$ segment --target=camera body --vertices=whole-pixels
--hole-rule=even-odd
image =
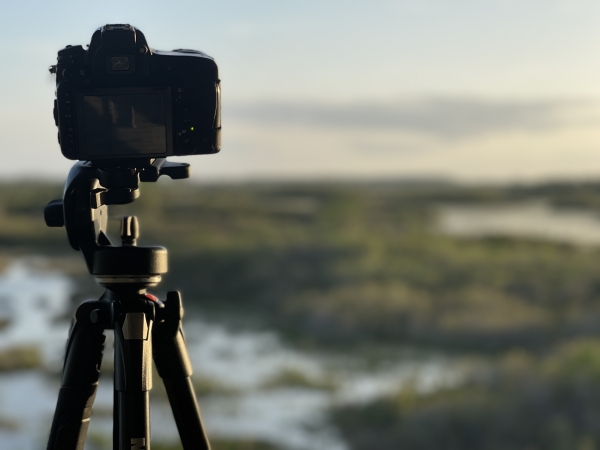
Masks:
[[[213,59],[202,52],[191,50],[158,51],[150,49],[142,32],[129,25],[107,25],[96,30],[87,50],[80,46],[68,46],[58,52],[58,63],[50,69],[56,72],[56,99],[54,105],[54,116],[62,153],[67,159],[97,162],[104,164],[142,164],[146,161],[173,156],[217,153],[220,149],[220,83],[217,66]]]

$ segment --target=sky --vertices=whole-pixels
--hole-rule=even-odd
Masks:
[[[194,181],[365,179],[441,179],[479,183],[534,182],[561,179],[592,179],[600,175],[600,2],[581,0],[437,0],[393,1],[387,0],[221,1],[165,0],[88,2],[68,0],[4,0],[0,5],[0,57],[3,65],[0,74],[0,179],[29,178],[64,179],[72,162],[63,158],[58,145],[52,113],[55,80],[46,69],[56,61],[56,52],[65,45],[88,44],[94,29],[107,23],[130,23],[143,31],[152,49],[194,48],[212,55],[218,63],[223,92],[222,103],[223,142],[220,154],[180,158],[192,164]]]

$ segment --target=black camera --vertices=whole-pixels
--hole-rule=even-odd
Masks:
[[[80,46],[68,46],[58,52],[58,64],[51,67],[51,72],[56,73],[56,98],[53,111],[62,153],[67,159],[121,164],[128,160],[134,164],[169,156],[217,153],[220,149],[220,83],[217,65],[211,57],[199,51],[181,49],[168,52],[150,49],[142,32],[131,25],[119,25],[102,26],[93,35],[87,50]]]

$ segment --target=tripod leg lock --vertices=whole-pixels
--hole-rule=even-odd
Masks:
[[[187,378],[191,376],[193,372],[191,363],[186,348],[182,325],[183,310],[181,296],[178,291],[168,292],[166,301],[160,304],[156,311],[157,319],[156,324],[152,333],[153,343],[153,356],[159,375],[164,379],[176,379]]]
[[[153,327],[154,303],[144,298],[137,307],[129,311],[119,311],[114,324],[115,338],[115,389],[124,392],[148,392],[152,387],[152,341],[150,337]]]
[[[90,318],[92,310],[98,311],[99,317],[105,315],[108,309],[106,302],[96,301],[83,303],[77,310],[71,329],[67,345],[62,381],[47,449],[52,450],[83,450],[90,419],[92,405],[96,394],[104,345],[104,324],[99,321],[93,322]]]

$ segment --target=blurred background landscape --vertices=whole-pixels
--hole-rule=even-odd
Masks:
[[[185,326],[195,371],[195,381],[208,429],[217,449],[325,448],[338,449],[396,449],[597,448],[600,393],[600,248],[600,183],[558,183],[521,187],[468,187],[439,183],[261,183],[203,185],[163,181],[142,186],[142,197],[126,209],[140,217],[143,244],[165,244],[170,251],[170,272],[153,292],[164,298],[166,290],[181,289],[187,309]],[[24,435],[22,419],[35,411],[41,425],[50,421],[69,316],[80,300],[101,295],[77,254],[68,252],[64,230],[44,228],[41,211],[47,196],[60,194],[60,184],[21,183],[0,185],[0,241],[3,251],[0,281],[0,437],[18,448],[41,448],[47,427]],[[92,423],[90,448],[108,448],[110,432],[111,353],[108,349]],[[175,429],[159,385],[153,391],[154,436],[161,448],[177,448]],[[111,227],[116,238],[119,213],[116,207]]]
[[[217,4],[187,0],[86,3],[64,0],[49,4],[31,0],[1,3],[0,52],[4,69],[0,75],[0,314],[0,447],[13,450],[44,449],[60,381],[61,363],[71,315],[79,303],[103,293],[86,272],[82,256],[69,247],[64,230],[45,227],[42,208],[59,196],[71,163],[61,156],[51,115],[55,81],[46,69],[67,44],[87,44],[95,28],[107,23],[131,23],[142,30],[152,48],[196,48],[216,57],[223,82],[223,149],[219,155],[183,158],[192,165],[192,179],[144,184],[135,204],[110,209],[112,234],[116,238],[119,215],[135,214],[140,218],[141,243],[167,246],[171,270],[153,293],[181,290],[186,310],[184,322],[202,413],[215,450],[399,450],[600,450],[600,57],[600,4],[588,0],[390,1],[224,1]],[[112,422],[111,339],[110,334],[86,449],[109,450]],[[152,403],[153,450],[180,449],[165,393],[156,377]]]

